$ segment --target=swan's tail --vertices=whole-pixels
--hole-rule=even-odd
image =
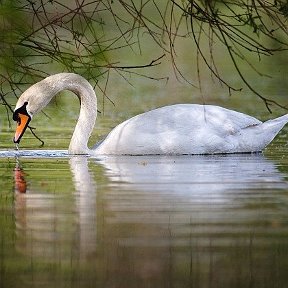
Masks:
[[[265,122],[261,125],[262,130],[266,137],[263,138],[266,138],[267,144],[265,145],[268,145],[275,137],[280,131],[288,122],[288,114],[269,120]]]
[[[288,114],[281,116],[277,118],[269,120],[263,123],[263,128],[268,129],[274,129],[278,132],[277,133],[288,123]]]

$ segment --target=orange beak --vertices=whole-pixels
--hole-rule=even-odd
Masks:
[[[16,122],[17,120],[17,125],[15,133],[14,140],[13,138],[14,143],[19,143],[31,119],[32,118],[28,115],[23,114],[19,112],[20,113],[14,114],[13,118]]]

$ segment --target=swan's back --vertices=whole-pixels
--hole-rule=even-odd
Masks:
[[[110,132],[106,139],[95,148],[96,154],[126,154],[130,155],[153,154],[193,154],[228,153],[234,148],[235,142],[231,136],[236,134],[246,127],[251,127],[263,123],[253,117],[241,113],[216,106],[191,104],[179,104],[160,108],[136,116],[120,124]]]

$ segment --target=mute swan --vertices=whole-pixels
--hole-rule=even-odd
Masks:
[[[180,104],[159,108],[133,117],[125,121],[112,130],[105,139],[97,144],[91,149],[86,147],[95,123],[97,114],[97,101],[95,93],[89,82],[79,75],[71,73],[60,73],[48,77],[27,89],[19,98],[14,111],[13,119],[18,122],[14,138],[14,143],[19,143],[32,117],[44,108],[55,95],[62,90],[69,90],[75,93],[79,98],[81,103],[80,114],[68,150],[72,154],[89,154],[93,155],[110,154],[144,155],[153,154],[199,154],[232,153],[253,152],[262,151],[273,139],[288,121],[288,114],[283,116],[263,123],[255,118],[244,114],[216,106],[191,104]]]

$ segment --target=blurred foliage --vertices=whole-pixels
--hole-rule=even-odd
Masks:
[[[7,109],[7,116],[12,109],[8,95],[13,94],[17,97],[30,85],[50,74],[65,71],[79,73],[100,89],[105,97],[109,75],[112,70],[128,81],[131,74],[159,80],[149,75],[149,68],[161,64],[163,56],[171,62],[177,78],[193,84],[194,79],[184,74],[177,62],[177,41],[184,39],[191,42],[191,47],[197,56],[195,68],[198,72],[198,81],[196,85],[201,87],[200,62],[207,66],[213,76],[232,91],[240,89],[231,86],[221,73],[221,68],[215,59],[215,46],[223,46],[236,73],[247,87],[262,99],[269,110],[271,105],[285,106],[266,98],[256,91],[240,69],[239,62],[245,62],[257,71],[248,60],[247,53],[260,59],[265,56],[271,56],[277,52],[287,49],[287,25],[288,6],[287,1],[233,0],[167,0],[163,1],[149,0],[145,1],[125,0],[90,0],[59,1],[53,0],[1,0],[0,5],[0,75],[1,87],[0,91],[1,101]],[[132,62],[123,64],[122,54],[130,55],[124,60]],[[154,45],[147,50],[147,38]],[[104,84],[99,85],[99,79],[104,79]],[[135,65],[135,54],[138,58]]]

